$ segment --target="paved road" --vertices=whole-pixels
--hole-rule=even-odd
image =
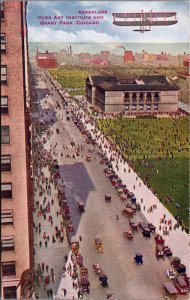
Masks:
[[[55,122],[51,128],[53,130],[53,134],[50,139],[45,145],[47,149],[53,144],[57,143],[56,154],[60,167],[61,177],[64,181],[66,185],[66,197],[71,209],[71,217],[75,227],[75,234],[83,236],[80,245],[80,251],[84,257],[84,265],[89,269],[90,291],[90,299],[98,300],[106,298],[106,290],[99,286],[97,275],[92,271],[92,263],[99,263],[109,279],[109,288],[116,296],[120,300],[133,299],[144,300],[162,299],[162,283],[167,280],[165,272],[170,265],[170,259],[156,261],[155,253],[155,246],[154,237],[147,240],[143,237],[141,233],[135,233],[134,240],[128,241],[123,238],[122,232],[129,229],[128,219],[122,216],[116,221],[116,215],[120,213],[124,205],[119,199],[109,180],[106,177],[103,171],[105,167],[99,164],[100,158],[96,152],[92,153],[93,161],[88,163],[85,159],[88,150],[93,148],[92,145],[85,144],[85,139],[81,134],[72,121],[66,121],[66,109],[55,109],[55,99],[62,106],[62,100],[58,93],[54,92],[53,97],[49,96],[45,103],[45,98],[40,99],[43,109],[52,108],[56,113],[56,117]],[[46,249],[40,250],[36,249],[36,256],[40,261],[46,253],[50,262],[55,266],[57,273],[56,278],[55,289],[57,288],[61,279],[61,273],[64,254],[70,252],[66,244],[60,245],[60,243],[54,253],[54,246],[47,252]],[[97,254],[94,245],[94,237],[99,234],[102,238],[104,249],[104,254]],[[70,144],[71,139],[76,143],[84,146],[82,157],[72,158],[72,155],[77,151]],[[135,266],[133,258],[136,251],[142,252],[144,258],[144,262],[143,266]],[[77,205],[77,200],[84,200],[86,207],[86,212],[81,215],[78,210]],[[52,86],[48,79],[46,83],[40,81],[40,86],[51,90]],[[138,212],[135,217],[135,221],[144,221],[145,219],[142,213]],[[112,197],[111,203],[106,203],[104,199],[104,195],[109,192]],[[58,292],[61,292],[62,284],[67,284],[62,279]],[[61,130],[59,136],[54,132],[57,127]],[[71,154],[71,158],[64,157],[68,154]],[[73,291],[67,296],[71,298]],[[69,149],[63,149],[64,144]]]

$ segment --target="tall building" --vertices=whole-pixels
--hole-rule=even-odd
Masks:
[[[1,299],[24,298],[29,298],[33,292],[33,246],[32,233],[33,229],[31,224],[32,218],[32,184],[30,170],[30,134],[29,127],[30,123],[29,114],[29,92],[28,69],[28,55],[27,32],[26,14],[27,4],[25,1],[1,1],[0,18],[1,16]]]

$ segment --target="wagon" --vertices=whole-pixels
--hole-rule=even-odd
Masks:
[[[189,288],[188,285],[184,279],[180,274],[179,276],[174,279],[174,283],[176,288],[180,295],[185,295],[189,292]]]
[[[79,201],[78,204],[78,208],[80,212],[85,212],[84,203],[83,201]]]
[[[125,238],[126,239],[130,240],[133,239],[133,235],[131,231],[126,231],[122,233],[124,234],[123,235]]]
[[[90,161],[92,160],[90,155],[87,155],[86,157],[86,161],[88,162],[92,162]]]
[[[128,217],[131,218],[133,217],[134,213],[133,209],[129,208],[126,208],[122,210],[122,213],[123,215]]]

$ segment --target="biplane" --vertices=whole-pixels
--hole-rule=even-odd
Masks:
[[[175,12],[152,12],[154,11],[147,12],[143,12],[143,10],[140,11],[142,12],[132,13],[113,13],[112,15],[114,19],[113,24],[117,26],[126,26],[126,27],[130,26],[139,27],[138,29],[133,29],[133,31],[143,33],[147,31],[151,31],[151,27],[158,26],[167,26],[176,24],[177,22],[176,15],[178,14]]]

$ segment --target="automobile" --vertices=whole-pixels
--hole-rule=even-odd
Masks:
[[[81,294],[89,294],[90,292],[90,284],[88,278],[84,277],[79,281],[79,286]]]
[[[163,246],[162,249],[164,253],[164,255],[168,257],[172,256],[172,252],[170,248],[167,246]]]
[[[178,276],[174,278],[174,283],[175,287],[179,293],[181,295],[185,295],[189,292],[189,288],[188,285],[184,279],[181,275]]]
[[[87,162],[91,162],[91,157],[92,156],[88,155],[87,154],[86,159]]]
[[[102,241],[101,237],[97,236],[95,238],[95,244],[96,252],[101,253],[105,252],[104,251],[103,248]]]
[[[171,280],[175,278],[177,274],[176,270],[172,269],[167,269],[166,272],[166,274],[170,281]]]
[[[83,257],[79,252],[76,256],[76,262],[80,268],[83,267]]]
[[[151,238],[151,233],[149,228],[147,227],[143,228],[143,229],[142,233],[145,238]]]
[[[151,233],[154,233],[156,229],[156,228],[152,223],[148,223],[148,228],[150,229]]]
[[[74,232],[74,226],[72,222],[70,221],[68,225],[67,225],[69,232]]]
[[[143,257],[141,253],[139,252],[137,252],[134,258],[134,260],[136,263],[136,264],[140,265],[138,264],[143,264]]]
[[[143,222],[139,222],[138,225],[142,232],[145,227],[146,229],[148,225],[146,224],[148,223]]]
[[[166,281],[163,285],[163,295],[165,299],[174,300],[172,299],[177,299],[178,292],[177,290],[171,281],[167,282]]]
[[[106,194],[105,197],[105,201],[107,202],[111,202],[111,195],[110,194]]]
[[[137,231],[138,233],[138,224],[130,220],[129,219],[129,224],[133,231]]]
[[[99,282],[102,287],[108,287],[108,279],[106,274],[102,273],[103,274],[100,274],[99,278]]]
[[[102,270],[99,264],[97,263],[92,265],[93,269],[93,271],[97,274],[101,274],[102,272]]]
[[[165,241],[161,235],[157,234],[155,238],[156,245],[157,244],[163,244],[163,246]]]
[[[186,272],[186,266],[183,264],[179,264],[177,268],[176,268],[178,273],[181,274],[185,274]]]
[[[83,213],[84,211],[85,213],[85,209],[84,202],[83,201],[78,201],[78,207],[79,211]]]
[[[126,238],[124,239],[132,240],[133,239],[133,235],[131,231],[126,231],[122,233],[124,234],[122,235]]]
[[[122,213],[123,215],[128,217],[131,218],[133,217],[134,213],[133,209],[129,208],[126,208],[122,210]]]
[[[161,257],[164,261],[165,258],[164,257],[164,252],[161,247],[160,248],[157,244],[155,250],[155,255],[158,261]]]
[[[72,251],[76,256],[78,254],[79,250],[79,240],[76,236],[72,236],[70,242],[70,246]]]

